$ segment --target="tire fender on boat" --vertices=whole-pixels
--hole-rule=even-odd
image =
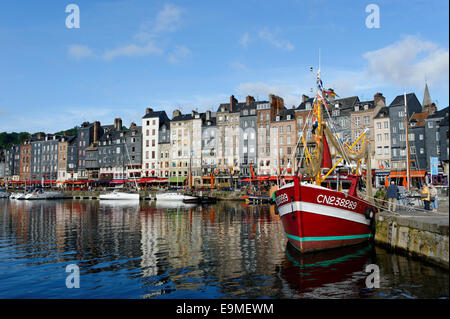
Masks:
[[[365,218],[369,220],[370,221],[369,225],[371,230],[372,237],[372,241],[374,239],[375,235],[376,226],[375,223],[375,209],[372,207],[367,207],[365,210]]]

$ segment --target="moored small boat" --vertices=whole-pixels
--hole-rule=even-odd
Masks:
[[[182,201],[186,203],[197,203],[199,199],[199,197],[197,196],[193,196],[181,193],[175,192],[168,192],[164,193],[157,193],[156,196],[156,200],[159,201]]]
[[[114,191],[111,193],[105,194],[101,194],[99,197],[100,200],[135,200],[139,201],[140,197],[141,196],[137,193],[130,193]]]

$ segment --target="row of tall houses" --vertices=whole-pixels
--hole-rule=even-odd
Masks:
[[[99,121],[83,123],[74,137],[40,133],[35,134],[21,145],[16,145],[5,152],[4,175],[10,180],[47,182],[74,180],[118,181],[135,178],[152,180],[162,178],[175,182],[183,181],[190,174],[199,179],[211,176],[235,176],[248,177],[253,175],[291,175],[304,154],[302,138],[308,146],[314,145],[312,112],[314,99],[303,94],[300,105],[287,108],[282,97],[270,94],[268,100],[258,101],[249,95],[244,102],[240,102],[232,95],[228,103],[220,104],[216,111],[183,113],[179,110],[174,110],[171,119],[164,110],[147,108],[138,127],[134,122],[126,130],[118,117],[112,125],[102,125]],[[440,164],[441,182],[445,184],[448,173],[448,107],[438,111],[431,99],[426,85],[424,99],[421,104],[414,93],[397,96],[388,106],[382,93],[376,93],[371,101],[362,101],[356,96],[336,99],[331,96],[325,117],[329,117],[329,127],[343,143],[350,145],[364,131],[370,143],[373,167],[375,171],[377,184],[384,183],[384,178],[395,170],[398,178],[405,174],[407,167],[406,156],[410,153],[410,166],[413,174],[422,175],[430,170],[432,157],[438,157]],[[355,150],[361,149],[361,143],[356,143]],[[405,95],[408,114],[405,113]],[[409,150],[405,145],[409,139]],[[336,153],[332,146],[331,153]]]

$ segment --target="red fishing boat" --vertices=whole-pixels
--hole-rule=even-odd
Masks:
[[[375,231],[375,215],[377,210],[373,203],[372,190],[372,176],[369,152],[369,143],[366,139],[365,132],[350,146],[342,144],[327,125],[323,115],[327,110],[329,103],[321,87],[320,69],[317,78],[318,88],[312,112],[315,146],[314,151],[310,152],[303,136],[301,137],[306,164],[303,170],[303,177],[300,171],[301,163],[292,182],[284,185],[275,194],[276,206],[289,242],[301,252],[308,252],[341,247],[359,243],[373,239]],[[326,179],[334,170],[343,159],[347,163],[356,163],[352,166],[352,182],[348,191],[327,187]],[[335,164],[333,165],[328,143],[332,143],[336,150]],[[365,182],[366,186],[364,195],[356,193],[360,182]],[[355,145],[359,145],[358,151],[354,150]],[[300,140],[296,145],[301,145]]]

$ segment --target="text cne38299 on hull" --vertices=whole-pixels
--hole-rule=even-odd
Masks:
[[[309,252],[341,247],[360,243],[372,239],[375,232],[375,217],[376,209],[368,202],[356,196],[316,185],[300,182],[300,177],[294,177],[293,183],[286,184],[276,192],[276,204],[288,241],[301,252]],[[358,182],[356,177],[354,183]]]

